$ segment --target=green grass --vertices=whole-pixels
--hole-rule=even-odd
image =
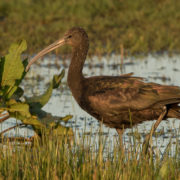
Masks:
[[[72,138],[52,136],[44,136],[43,140],[40,144],[38,141],[33,146],[27,145],[16,146],[4,141],[4,146],[1,145],[0,152],[1,153],[0,160],[0,179],[62,179],[66,180],[71,179],[104,179],[102,180],[111,179],[121,179],[119,180],[138,179],[146,180],[153,179],[157,180],[164,179],[180,179],[180,152],[178,140],[173,155],[169,156],[172,152],[171,145],[167,148],[166,152],[162,157],[159,155],[153,156],[151,153],[148,157],[141,153],[140,143],[134,138],[134,142],[131,141],[127,150],[125,152],[123,147],[119,145],[119,141],[117,137],[114,137],[113,151],[112,148],[112,144],[108,143],[107,138],[101,135],[98,141],[92,140],[87,134],[75,139]]]
[[[88,1],[80,0],[69,0],[65,1],[61,0],[40,0],[36,1],[32,0],[10,0],[12,1],[5,0],[0,2],[0,33],[1,37],[0,46],[0,55],[4,55],[11,43],[22,39],[26,39],[28,43],[28,53],[35,53],[39,50],[62,36],[66,30],[74,26],[80,26],[86,29],[90,38],[91,46],[90,54],[99,54],[115,52],[119,53],[122,45],[126,49],[128,53],[167,51],[180,52],[180,38],[179,34],[180,30],[180,1],[172,0],[136,0],[138,1],[130,0],[125,1],[121,0],[98,0],[100,1],[92,0]],[[66,50],[61,50],[62,54]]]

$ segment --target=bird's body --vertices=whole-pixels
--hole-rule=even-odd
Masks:
[[[32,63],[45,54],[58,47],[63,44],[67,44],[71,45],[73,49],[72,53],[72,57],[68,73],[68,84],[73,95],[75,99],[82,109],[83,109],[98,120],[103,122],[108,126],[114,128],[119,129],[131,127],[131,125],[137,124],[147,120],[152,120],[156,119],[160,116],[163,111],[163,107],[166,106],[167,112],[163,119],[170,117],[175,118],[180,118],[180,107],[177,105],[180,101],[180,88],[176,86],[170,86],[144,82],[142,78],[138,77],[134,77],[130,74],[118,76],[98,76],[86,78],[83,76],[82,71],[85,59],[88,51],[89,45],[88,37],[85,31],[81,28],[73,28],[67,32],[64,36],[64,38],[54,43],[43,50],[39,53],[32,59],[27,67],[27,71]]]
[[[158,84],[152,83],[144,83],[141,78],[128,76],[121,76],[111,77],[106,76],[102,77],[97,77],[85,78],[84,80],[82,93],[80,99],[77,101],[82,108],[97,119],[101,121],[110,127],[118,129],[126,128],[144,121],[157,119],[159,117],[163,110],[165,104],[169,110],[165,118],[169,117],[180,118],[180,114],[178,111],[180,107],[177,106],[180,101],[180,91],[178,87],[173,86],[163,86]]]

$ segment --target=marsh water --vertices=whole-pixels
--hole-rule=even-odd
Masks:
[[[31,96],[38,95],[44,92],[47,88],[48,82],[52,79],[53,75],[59,73],[61,69],[65,69],[66,73],[61,86],[57,90],[53,90],[53,94],[50,100],[43,109],[44,110],[58,116],[64,116],[70,114],[74,117],[65,125],[73,128],[73,132],[79,132],[80,134],[84,131],[86,135],[97,136],[99,133],[100,126],[99,122],[81,109],[77,104],[71,94],[66,82],[67,78],[68,64],[69,66],[70,61],[69,59],[63,60],[59,57],[53,56],[47,56],[32,66],[23,83],[23,87],[25,91],[25,95],[30,97]],[[175,85],[180,86],[180,56],[178,55],[168,56],[167,54],[159,55],[155,54],[140,58],[129,57],[124,59],[122,65],[121,57],[118,55],[113,55],[99,58],[95,56],[91,58],[88,58],[84,66],[83,72],[86,77],[98,75],[119,75],[123,73],[128,73],[133,72],[135,76],[139,76],[144,77],[146,81],[169,85]],[[176,143],[177,140],[180,141],[180,120],[176,119],[169,119],[162,122],[156,131],[156,136],[153,137],[153,142],[155,146],[161,149],[165,148],[169,142]],[[152,125],[155,121],[147,121],[130,129],[126,129],[124,133],[123,138],[125,144],[129,142],[132,131],[139,133],[141,141],[150,130]],[[32,136],[34,131],[30,128],[24,128],[14,129],[8,132],[6,135],[11,136],[11,135]],[[108,137],[111,142],[111,138],[117,136],[117,134],[115,130],[102,125],[101,134]],[[5,129],[14,125],[19,121],[12,118],[1,123],[1,130]]]

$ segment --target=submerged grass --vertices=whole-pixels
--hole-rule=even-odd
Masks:
[[[1,145],[0,152],[1,153],[0,160],[0,178],[3,179],[77,179],[124,179],[122,180],[131,179],[146,179],[144,180],[153,179],[180,179],[180,152],[178,138],[175,150],[171,155],[172,148],[170,144],[168,147],[165,154],[163,156],[151,154],[147,156],[141,153],[141,145],[137,142],[133,142],[125,151],[123,147],[119,145],[119,139],[115,136],[113,145],[107,142],[107,137],[103,136],[93,137],[97,140],[93,140],[89,137],[91,136],[83,135],[75,140],[74,138],[51,136],[43,136],[42,142],[36,141],[33,146],[25,144],[19,146],[6,142]]]
[[[179,37],[180,25],[179,21],[180,19],[180,1],[172,0],[136,0],[138,1],[131,0],[118,0],[91,0],[87,2],[83,0],[65,0],[53,0],[53,4],[51,0],[40,0],[36,1],[32,0],[10,0],[12,1],[5,0],[0,2],[0,32],[1,36],[0,47],[0,54],[3,55],[7,52],[7,49],[12,42],[23,39],[26,39],[28,43],[28,53],[35,53],[40,49],[62,36],[65,31],[73,26],[80,26],[85,28],[90,38],[91,45],[90,52],[93,54],[98,54],[116,52],[120,52],[122,46],[131,53],[155,51],[160,51],[164,50],[171,51],[180,51],[180,35]]]

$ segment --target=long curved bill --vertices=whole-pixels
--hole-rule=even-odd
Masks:
[[[26,67],[25,71],[27,72],[32,64],[40,58],[44,56],[46,54],[59,47],[65,44],[65,40],[66,42],[65,38],[63,38],[55,42],[39,52],[34,58],[32,58]]]

